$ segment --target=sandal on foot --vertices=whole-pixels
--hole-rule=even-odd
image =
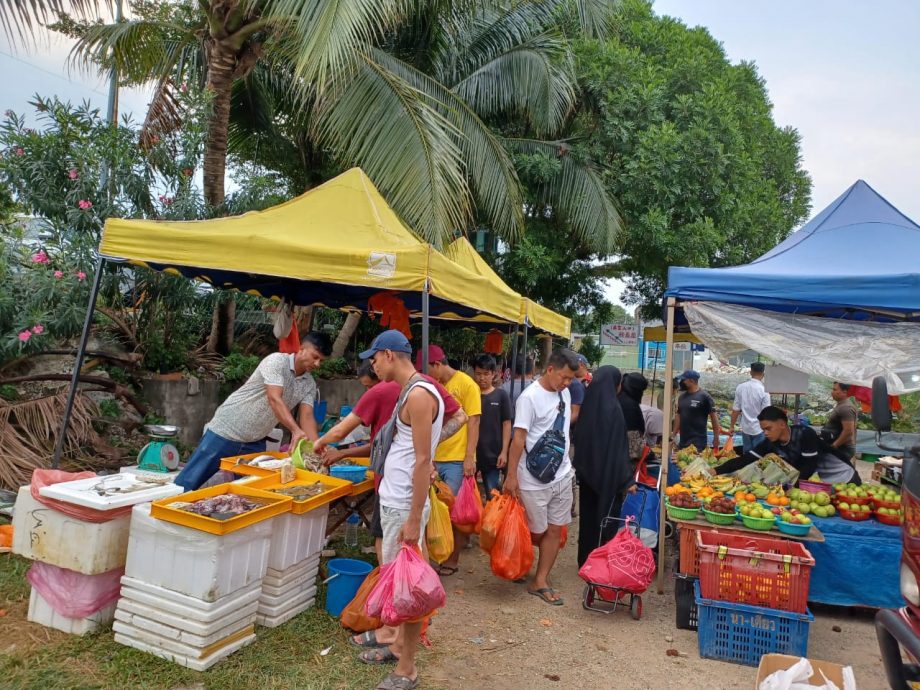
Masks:
[[[419,683],[418,676],[414,679],[394,673],[390,673],[380,684],[376,685],[376,690],[413,690],[418,687]]]
[[[378,665],[398,662],[398,657],[392,651],[388,645],[381,647],[375,647],[362,652],[357,656],[361,662],[371,665]]]
[[[552,588],[546,588],[542,588],[535,590],[528,590],[528,593],[538,597],[548,604],[554,606],[561,606],[564,602],[562,598],[551,599],[548,595],[556,593]]]
[[[350,645],[363,649],[370,649],[388,645],[389,643],[378,642],[375,629],[362,633],[356,637],[361,641],[356,641],[355,636],[349,636],[348,641]]]
[[[459,567],[440,565],[438,572],[439,576],[443,577],[447,577],[453,575],[459,571]]]

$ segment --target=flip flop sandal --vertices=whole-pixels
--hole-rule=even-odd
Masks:
[[[458,572],[460,567],[444,566],[443,565],[439,567],[438,573],[440,577],[448,577]]]
[[[414,679],[394,673],[390,673],[380,684],[376,685],[376,690],[413,690],[419,686],[419,680],[418,676]]]
[[[551,588],[542,588],[535,590],[528,590],[528,593],[538,597],[546,603],[553,606],[560,606],[565,603],[561,597],[554,600],[549,598],[548,594],[555,594],[555,591]]]
[[[355,641],[355,636],[348,636],[348,641],[350,645],[363,649],[370,649],[388,645],[390,643],[382,643],[377,640],[376,631],[372,630],[363,633],[359,636],[360,642]]]
[[[369,649],[360,653],[358,657],[361,662],[371,665],[379,665],[398,662],[398,657],[392,651],[389,646],[383,646]]]

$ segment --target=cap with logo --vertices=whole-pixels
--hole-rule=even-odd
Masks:
[[[412,350],[410,343],[404,334],[396,330],[390,330],[380,333],[374,340],[369,349],[360,353],[359,357],[364,360],[369,359],[374,356],[377,352],[388,350],[407,354],[411,354]]]

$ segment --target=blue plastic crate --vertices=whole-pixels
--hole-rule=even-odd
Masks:
[[[695,597],[697,606],[699,651],[701,657],[754,666],[759,665],[762,654],[777,653],[803,657],[807,656],[809,626],[815,620],[809,610],[804,614],[702,598],[698,580],[695,584]]]

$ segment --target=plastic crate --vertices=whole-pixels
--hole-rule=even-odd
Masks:
[[[699,577],[700,571],[700,560],[699,551],[697,547],[696,533],[702,530],[707,530],[710,528],[702,526],[696,527],[685,524],[680,524],[679,529],[680,540],[679,545],[679,573]]]
[[[675,574],[674,590],[676,607],[676,628],[687,630],[698,630],[698,615],[696,603],[695,584],[699,578],[687,575]]]
[[[810,580],[810,572],[815,560],[800,542],[745,534],[701,532],[697,536],[697,545],[700,555],[700,585],[704,598],[802,613],[806,612]]]
[[[777,653],[803,657],[807,656],[809,628],[814,619],[810,612],[794,613],[767,608],[707,599],[700,595],[700,583],[696,582],[695,588],[698,622],[699,653],[702,657],[757,667],[764,654]]]

